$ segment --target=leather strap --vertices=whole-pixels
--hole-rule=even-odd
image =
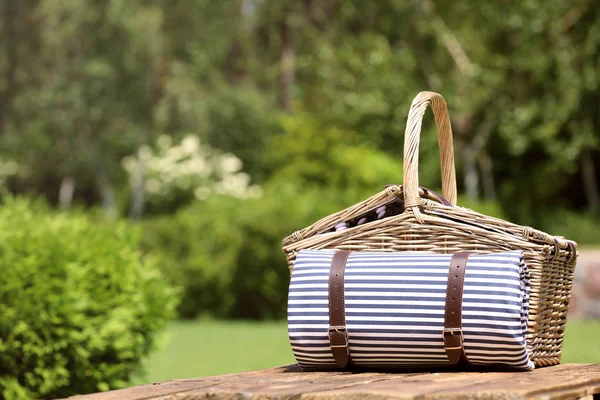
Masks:
[[[346,367],[350,361],[350,354],[348,342],[348,333],[346,328],[345,313],[344,288],[344,274],[347,260],[350,254],[350,251],[336,251],[333,256],[330,269],[329,282],[329,318],[330,326],[328,332],[331,350],[336,363],[341,368]]]
[[[448,283],[446,292],[445,315],[444,328],[443,333],[444,347],[449,360],[450,364],[457,364],[459,361],[468,362],[463,346],[462,317],[462,304],[464,284],[464,280],[468,257],[474,253],[464,252],[458,252],[452,257],[449,269]]]

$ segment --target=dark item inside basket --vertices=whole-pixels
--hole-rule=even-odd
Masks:
[[[403,198],[394,198],[384,203],[374,207],[346,221],[341,221],[337,223],[332,227],[319,233],[328,233],[346,230],[350,228],[368,223],[385,218],[398,215],[405,211]],[[453,206],[443,196],[429,189],[422,187],[419,188],[422,189],[424,197],[430,198],[435,200],[446,206]]]
[[[346,221],[342,221],[337,223],[333,226],[319,233],[320,234],[340,231],[392,216],[401,214],[404,211],[403,200],[399,198],[394,198],[385,203],[372,208]]]

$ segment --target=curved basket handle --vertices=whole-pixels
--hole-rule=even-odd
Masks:
[[[417,219],[422,220],[418,208],[420,204],[418,174],[419,146],[423,115],[430,104],[434,115],[438,133],[438,141],[440,152],[443,195],[452,205],[456,205],[457,197],[455,167],[452,133],[446,101],[439,93],[425,91],[418,94],[413,101],[410,109],[405,133],[403,177],[404,197],[405,208],[413,210]]]

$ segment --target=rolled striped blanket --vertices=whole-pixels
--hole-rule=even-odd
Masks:
[[[450,365],[445,322],[449,271],[452,255],[412,253],[350,252],[345,263],[345,272],[342,276],[343,304],[345,308],[345,319],[343,328],[351,365],[359,367],[398,368],[431,367]],[[525,338],[527,327],[529,296],[529,274],[520,250],[489,254],[470,254],[466,262],[462,295],[462,326],[453,330],[450,334],[460,334],[461,346],[465,362],[476,365],[489,365],[526,370],[534,368],[527,351]],[[339,368],[332,352],[334,347],[332,343],[330,313],[330,270],[335,250],[301,250],[294,264],[289,290],[288,307],[288,327],[290,343],[297,362],[304,368]]]

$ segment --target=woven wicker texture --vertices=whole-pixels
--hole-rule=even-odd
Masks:
[[[559,365],[577,254],[576,243],[559,236],[552,236],[541,231],[484,215],[463,207],[442,205],[436,195],[418,186],[418,161],[419,141],[423,116],[429,106],[433,111],[438,131],[442,176],[442,186],[444,197],[455,206],[457,197],[452,135],[446,102],[441,95],[431,92],[421,92],[412,103],[405,132],[404,164],[404,185],[389,185],[381,192],[353,206],[324,218],[310,226],[295,232],[283,240],[283,248],[291,270],[297,253],[303,249],[332,249],[360,251],[406,252],[426,252],[450,254],[460,251],[486,253],[510,250],[523,250],[531,276],[530,313],[528,323],[527,347],[531,360],[538,366]],[[403,206],[400,213],[342,229],[336,231],[335,227],[362,216],[394,200]]]

